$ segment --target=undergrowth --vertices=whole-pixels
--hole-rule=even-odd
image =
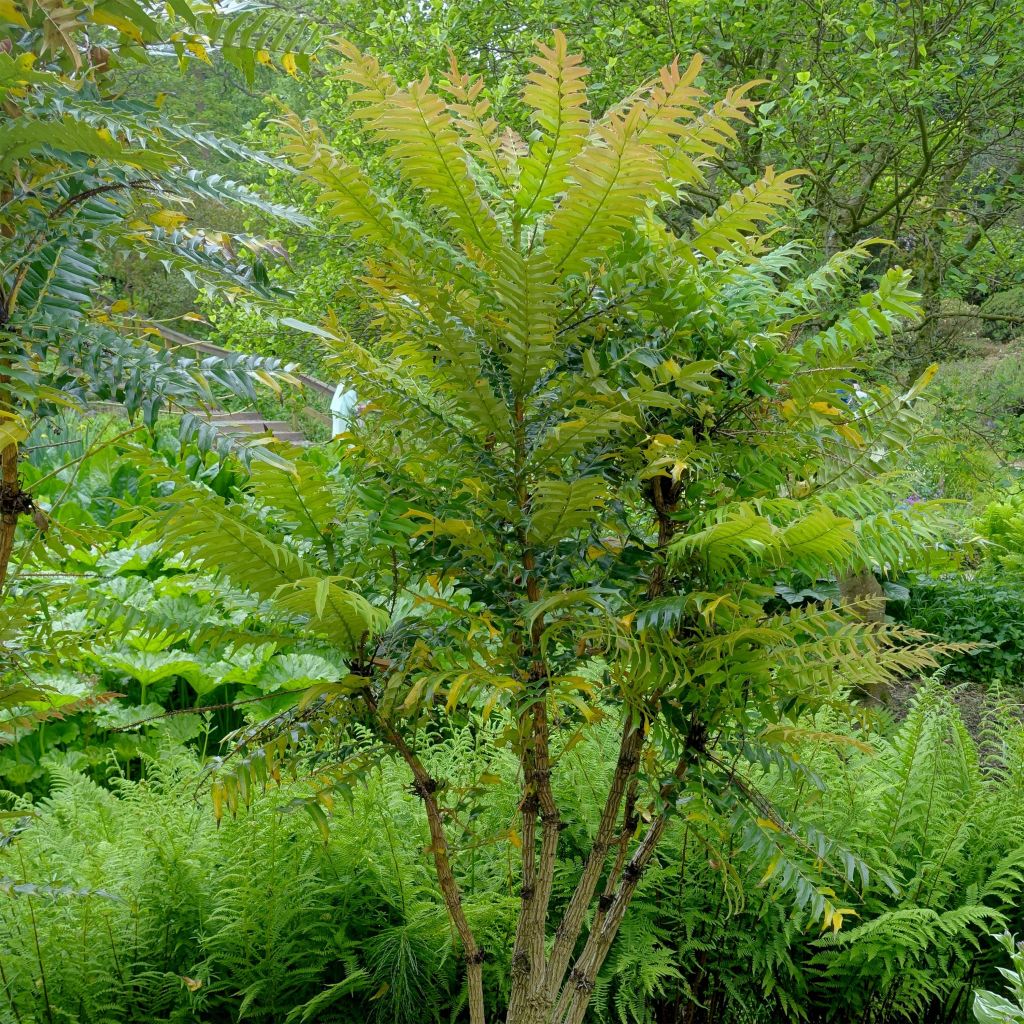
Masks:
[[[386,765],[337,812],[326,844],[307,815],[288,812],[298,783],[259,797],[250,813],[217,826],[195,784],[200,764],[191,753],[168,745],[140,780],[118,780],[111,791],[53,762],[51,795],[16,807],[25,812],[0,846],[0,986],[0,1022],[15,1024],[263,1021],[421,1024],[461,1019],[465,1011],[459,956],[431,875],[428,832],[401,770]],[[902,724],[871,740],[875,752],[809,739],[801,753],[801,772],[773,772],[752,780],[795,821],[832,837],[866,863],[859,887],[842,887],[839,873],[809,853],[807,868],[831,883],[847,913],[842,930],[825,934],[797,917],[752,852],[724,845],[712,822],[681,815],[599,980],[591,1019],[602,1024],[691,1024],[698,1021],[934,1022],[967,1020],[972,987],[997,983],[998,951],[987,935],[1024,929],[1018,894],[1024,882],[1024,739],[1007,712],[994,710],[977,742],[967,733],[944,689],[930,683],[919,694]],[[496,798],[464,826],[457,862],[469,914],[488,952],[486,983],[500,997],[519,899],[513,888],[516,808]],[[595,815],[612,735],[596,738],[569,751],[562,800],[571,811],[561,847],[560,877],[567,886]],[[456,793],[484,767],[497,778],[516,769],[495,736],[483,726],[436,738],[431,768]]]

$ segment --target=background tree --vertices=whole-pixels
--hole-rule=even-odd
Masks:
[[[581,41],[585,60],[602,73],[590,86],[594,110],[603,111],[656,63],[681,50],[706,54],[700,84],[715,94],[737,81],[760,78],[757,122],[740,129],[738,146],[702,186],[685,196],[686,214],[707,215],[737,187],[752,183],[768,165],[804,167],[798,231],[819,247],[823,256],[876,235],[896,240],[899,248],[879,253],[871,275],[901,261],[910,264],[927,313],[918,328],[900,337],[895,363],[923,369],[932,348],[955,346],[961,333],[940,318],[942,298],[968,299],[973,305],[1024,280],[1015,258],[1021,191],[1021,126],[1016,102],[1022,83],[1020,24],[1011,6],[949,0],[914,0],[899,4],[852,4],[836,0],[813,0],[795,5],[774,0],[626,3],[603,9],[567,0],[554,5],[519,0],[498,6],[480,3],[421,5],[398,0],[363,11],[317,5],[318,16],[332,29],[375,49],[399,82],[419,78],[445,45],[466,56],[464,70],[487,76],[496,112],[523,134],[529,129],[514,101],[530,52],[523,40],[543,35],[553,23]],[[352,137],[343,113],[348,87],[322,67],[304,81],[288,82],[287,102],[316,117],[332,140]],[[323,253],[310,238],[308,265],[321,287],[331,275],[341,289],[349,274],[340,254]],[[1018,295],[985,311],[994,328],[1011,330],[1021,315]],[[266,326],[249,320],[234,333],[268,332]],[[337,304],[346,314],[356,303],[348,291]],[[391,173],[383,160],[376,168],[384,177]]]

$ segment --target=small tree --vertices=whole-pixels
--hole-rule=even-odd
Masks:
[[[729,142],[752,105],[742,87],[709,107],[695,84],[701,61],[671,66],[598,119],[587,110],[586,70],[558,34],[541,48],[523,94],[534,128],[529,141],[492,121],[485,94],[452,64],[438,94],[427,77],[402,89],[370,58],[343,44],[343,70],[369,143],[383,146],[409,188],[402,200],[380,193],[357,163],[331,148],[316,127],[290,118],[288,155],[322,190],[327,214],[373,248],[366,282],[375,294],[378,337],[364,345],[342,335],[330,315],[322,326],[291,323],[326,340],[379,415],[335,451],[341,475],[301,458],[292,478],[261,469],[253,484],[256,508],[232,507],[182,480],[154,528],[167,544],[274,602],[282,623],[333,642],[348,657],[349,675],[308,692],[299,706],[247,731],[212,783],[216,813],[236,809],[255,788],[315,751],[310,809],[317,821],[380,755],[402,758],[427,819],[438,886],[465,955],[470,1021],[503,1015],[510,1024],[578,1024],[630,903],[674,818],[713,816],[732,839],[764,854],[765,883],[789,891],[801,913],[837,929],[848,910],[798,862],[831,858],[826,838],[784,819],[760,795],[744,762],[800,770],[784,753],[821,708],[844,708],[847,693],[931,663],[934,653],[887,625],[859,621],[850,609],[776,602],[774,585],[796,571],[816,579],[864,563],[886,568],[925,552],[935,539],[927,505],[900,506],[888,469],[914,431],[916,388],[903,395],[857,383],[859,356],[915,309],[904,272],[892,271],[841,316],[825,313],[868,254],[855,248],[801,277],[799,246],[768,250],[763,229],[790,198],[795,175],[770,172],[678,238],[661,215]],[[465,912],[467,801],[486,799],[495,777],[455,791],[430,772],[431,752],[452,720],[468,722],[517,753],[519,822],[508,837],[519,860],[521,907],[503,996],[487,1006],[483,949]],[[552,780],[581,735],[609,716],[618,723],[618,744],[582,859],[555,885],[563,821]],[[860,868],[849,854],[835,857],[850,884]]]

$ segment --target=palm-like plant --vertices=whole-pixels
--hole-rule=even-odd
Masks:
[[[322,190],[325,209],[373,249],[367,279],[377,298],[377,337],[363,344],[343,334],[330,314],[321,325],[290,323],[324,339],[378,414],[338,455],[339,471],[254,479],[252,507],[233,507],[182,480],[153,527],[169,546],[274,602],[284,623],[332,641],[348,657],[348,676],[310,691],[298,707],[246,732],[212,785],[218,815],[307,755],[317,787],[308,807],[317,820],[382,755],[402,758],[427,816],[437,882],[465,956],[470,1020],[486,1020],[486,956],[462,903],[471,849],[481,842],[509,842],[520,860],[521,908],[503,1006],[510,1024],[579,1024],[622,921],[673,816],[713,816],[765,861],[767,874],[824,926],[841,927],[845,908],[797,862],[829,858],[827,840],[803,835],[743,778],[743,760],[784,765],[804,712],[844,704],[847,692],[931,664],[936,650],[829,606],[772,612],[773,582],[794,569],[817,577],[867,563],[884,569],[928,553],[936,537],[933,508],[901,508],[888,470],[915,430],[916,387],[903,395],[857,381],[859,356],[915,308],[905,273],[892,270],[845,312],[828,313],[868,254],[855,249],[806,274],[798,246],[769,250],[765,230],[792,197],[794,174],[769,172],[679,237],[663,216],[731,142],[752,105],[743,87],[709,106],[696,84],[701,62],[671,66],[599,118],[587,109],[586,71],[558,33],[537,58],[523,94],[535,128],[529,142],[493,121],[481,82],[470,82],[453,62],[437,93],[428,77],[402,88],[372,59],[342,43],[342,70],[368,142],[384,148],[406,186],[403,200],[382,193],[356,161],[332,148],[316,126],[289,117],[287,155]],[[489,775],[457,786],[433,775],[431,750],[449,719],[495,723],[519,759],[518,818],[500,835],[476,835],[470,808],[500,781]],[[571,880],[554,876],[565,824],[551,783],[584,731],[610,715],[619,721],[619,741],[601,785],[601,813]],[[856,859],[844,856],[838,871],[854,881]]]

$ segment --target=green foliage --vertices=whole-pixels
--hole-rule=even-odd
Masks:
[[[995,226],[987,230],[974,249],[963,259],[957,259],[956,236],[949,238],[949,251],[944,255],[952,262],[947,288],[970,301],[981,304],[990,296],[1012,290],[1024,284],[1024,258],[1021,251],[1021,228],[1010,223]],[[990,324],[990,328],[998,328],[998,324]]]
[[[892,626],[875,627],[832,605],[768,612],[776,578],[797,571],[815,580],[876,563],[884,573],[928,558],[942,535],[935,505],[901,507],[882,477],[902,460],[921,426],[917,403],[934,369],[905,391],[854,379],[853,367],[917,312],[907,273],[890,268],[868,292],[841,302],[867,246],[808,267],[796,246],[768,247],[773,217],[792,200],[796,175],[766,168],[760,179],[684,227],[659,212],[707,183],[712,160],[733,147],[752,107],[742,86],[709,106],[695,83],[702,63],[672,64],[600,118],[586,111],[581,63],[558,32],[536,58],[524,94],[534,129],[529,142],[489,117],[484,87],[451,68],[441,95],[426,77],[403,87],[372,58],[342,41],[340,70],[369,151],[384,152],[401,187],[387,190],[362,161],[332,146],[316,123],[283,117],[288,157],[321,192],[321,206],[369,252],[365,280],[374,293],[372,333],[353,338],[330,309],[319,323],[280,321],[325,342],[376,415],[337,448],[333,473],[295,452],[291,477],[254,473],[243,493],[221,496],[149,462],[148,472],[169,486],[140,526],[163,550],[266,600],[278,630],[319,637],[345,660],[348,672],[238,735],[238,745],[212,767],[215,816],[248,808],[267,781],[306,771],[317,781],[305,808],[326,835],[328,815],[388,752],[405,761],[426,810],[440,887],[466,957],[469,1018],[483,1021],[484,993],[479,943],[451,875],[450,850],[484,841],[471,823],[487,786],[480,778],[464,799],[424,768],[436,733],[474,721],[493,722],[521,765],[520,823],[513,838],[526,882],[511,960],[536,963],[490,995],[518,1022],[524,1001],[561,999],[558,1021],[581,1021],[590,988],[563,979],[608,851],[611,833],[578,859],[589,866],[555,888],[558,809],[546,781],[579,739],[610,717],[638,754],[620,754],[602,830],[613,828],[627,781],[651,828],[625,827],[606,896],[616,913],[594,918],[576,970],[595,979],[647,862],[681,802],[690,802],[766,864],[776,857],[779,884],[801,914],[838,929],[845,919],[835,891],[794,858],[784,817],[728,767],[753,735],[771,735],[784,753],[802,716],[842,706],[850,687],[880,685],[935,665],[939,650]],[[549,905],[562,908],[569,923],[553,940],[550,992],[543,964]],[[641,977],[651,999],[665,979]],[[850,857],[842,875],[852,885],[858,862]]]
[[[1024,951],[1008,932],[994,937],[1011,957],[1013,968],[1000,967],[1000,972],[1009,984],[1003,986],[1009,990],[1009,998],[990,991],[980,990],[975,992],[972,1007],[975,1019],[980,1024],[1017,1024],[1024,1019]]]
[[[871,753],[852,746],[840,751],[809,730],[800,753],[800,770],[767,769],[759,784],[776,805],[793,805],[797,828],[814,826],[831,836],[839,848],[829,858],[856,857],[866,877],[862,894],[837,886],[850,917],[839,931],[822,933],[785,909],[774,883],[782,867],[698,820],[687,824],[638,906],[632,936],[639,949],[623,947],[624,959],[651,953],[648,976],[679,971],[678,1001],[697,1003],[692,1020],[795,1020],[908,1022],[929,1019],[963,1020],[974,977],[995,974],[992,956],[981,953],[984,936],[993,927],[1015,927],[1022,911],[1016,894],[1024,864],[1020,813],[1005,814],[1020,782],[1020,731],[1008,706],[983,723],[980,743],[971,739],[943,689],[932,684],[917,695],[906,718],[891,734],[871,737]],[[630,990],[631,1021],[656,1019],[639,983]]]
[[[271,203],[233,180],[188,169],[175,152],[187,143],[257,161],[261,155],[164,117],[157,108],[119,97],[109,74],[121,62],[146,59],[146,49],[166,45],[180,56],[208,60],[206,48],[215,39],[223,53],[256,61],[255,50],[276,46],[260,33],[271,30],[281,44],[287,36],[267,11],[237,10],[227,22],[212,8],[194,9],[184,1],[155,16],[135,3],[113,4],[5,4],[0,11],[0,86],[6,118],[0,126],[0,195],[0,364],[4,375],[0,413],[15,425],[0,445],[9,464],[11,443],[23,439],[26,419],[51,414],[55,405],[114,397],[125,402],[131,415],[141,411],[151,425],[170,397],[184,403],[209,396],[210,386],[190,365],[195,363],[152,343],[157,330],[129,316],[130,301],[113,296],[105,305],[104,280],[113,253],[157,261],[192,285],[220,283],[233,295],[274,294],[264,263],[281,257],[281,245],[255,236],[209,231],[191,224],[182,209],[197,200],[233,203],[302,225],[309,221],[293,208]],[[252,393],[253,381],[291,380],[277,360],[257,360],[208,368],[217,388]],[[296,57],[287,50],[282,60],[295,71]],[[301,22],[290,25],[301,36]]]
[[[115,779],[111,792],[51,762],[52,793],[33,803],[19,802],[12,839],[0,848],[0,921],[6,978],[1,1017],[14,1005],[24,1019],[91,1021],[201,1020],[430,1022],[447,1020],[462,1001],[458,958],[423,848],[429,841],[419,809],[398,768],[385,762],[336,810],[337,824],[323,844],[307,814],[280,813],[281,802],[303,796],[305,786],[288,782],[276,795],[255,795],[249,815],[216,823],[193,803],[198,760],[166,742],[153,751],[143,780]],[[597,984],[593,1020],[645,1024],[680,1009],[699,1021],[875,1019],[894,1024],[941,1012],[962,1021],[971,986],[997,983],[999,963],[984,941],[993,928],[1020,928],[1024,838],[1021,731],[1006,713],[995,711],[975,744],[939,686],[919,693],[904,723],[888,735],[871,734],[873,754],[849,745],[840,751],[824,739],[827,720],[808,723],[798,742],[801,766],[781,761],[745,772],[778,805],[794,806],[793,819],[804,838],[775,863],[702,816],[675,822]],[[490,841],[465,846],[456,859],[470,917],[494,952],[487,985],[503,986],[517,905],[504,835],[515,809],[505,788],[491,782],[475,828]],[[558,870],[559,887],[567,886],[601,805],[597,784],[610,772],[604,748],[615,739],[609,722],[573,750],[557,793],[570,821]],[[817,854],[819,829],[839,840],[828,857],[848,922],[839,932],[826,935],[788,907],[777,882],[788,861],[809,871]],[[472,784],[482,766],[496,779],[516,774],[515,757],[489,747],[485,729],[452,730],[430,753],[432,770],[456,789]],[[859,884],[840,882],[843,857],[855,858]]]
[[[952,658],[949,669],[951,677],[978,683],[993,681],[1017,684],[1024,678],[1024,591],[1017,576],[1004,577],[997,574],[978,573],[970,575],[918,578],[909,586],[910,594],[905,610],[899,614],[911,626],[947,640],[979,645],[977,650],[958,654]]]
[[[58,394],[119,399],[155,424],[162,409],[287,374],[270,359],[204,365],[151,349],[143,328],[92,306],[113,247],[157,257],[189,287],[227,277],[235,291],[279,292],[263,261],[277,245],[190,227],[176,211],[183,201],[230,202],[309,230],[294,200],[337,224],[301,254],[316,270],[276,317],[217,312],[228,336],[255,327],[257,350],[282,338],[354,383],[374,411],[340,443],[304,451],[268,446],[266,465],[244,468],[199,446],[83,447],[65,470],[41,457],[26,475],[51,524],[28,536],[9,604],[43,596],[1,636],[10,743],[0,760],[16,790],[55,788],[11,848],[30,857],[9,886],[18,980],[1,979],[13,1016],[82,1019],[482,1020],[483,995],[516,1024],[535,1000],[558,1022],[578,1024],[592,989],[594,1018],[642,1024],[668,1018],[917,1021],[963,1012],[982,933],[1018,923],[1021,853],[1019,729],[993,724],[981,753],[933,685],[872,759],[848,692],[931,670],[943,653],[958,656],[953,671],[1016,678],[1015,598],[987,578],[915,586],[908,614],[945,643],[814,600],[778,601],[781,589],[871,567],[884,577],[943,558],[944,507],[909,499],[897,478],[929,416],[919,399],[933,369],[907,389],[869,372],[918,311],[910,277],[864,236],[877,223],[922,234],[913,254],[932,314],[944,222],[932,193],[964,185],[1002,127],[998,96],[1012,94],[1014,67],[948,44],[957,31],[1014,41],[1016,22],[955,14],[922,51],[899,14],[831,7],[815,21],[775,3],[728,15],[750,48],[720,38],[715,4],[691,3],[670,28],[699,34],[714,56],[622,88],[622,69],[642,63],[630,39],[661,12],[565,10],[595,23],[588,49],[604,79],[596,83],[560,33],[534,57],[509,53],[490,91],[453,60],[436,86],[421,70],[423,47],[468,33],[476,64],[492,65],[502,12],[386,5],[355,33],[406,42],[387,68],[342,42],[317,86],[322,125],[286,114],[276,126],[303,182],[287,184],[283,163],[262,157],[275,199],[179,164],[179,145],[207,147],[229,161],[258,155],[109,94],[102,71],[80,70],[85,30],[119,42],[111,64],[156,41],[203,61],[215,46],[248,77],[267,59],[300,71],[286,14],[239,12],[237,19],[173,5],[174,35],[140,7],[134,34],[97,7],[26,10],[0,0],[0,16],[34,34],[39,69],[0,54],[0,83],[20,113],[0,127],[17,196],[4,214],[5,306],[15,330],[3,366],[20,404],[47,415]],[[776,238],[802,183],[813,193],[812,241],[849,246],[819,266],[813,247]],[[834,73],[774,59],[759,42],[806,44],[809,23],[826,36]],[[755,110],[737,72],[768,64],[785,94]],[[211,775],[217,831],[184,796],[199,770]],[[1016,436],[1012,388],[985,380],[1007,438]],[[1006,550],[1016,540],[1013,512],[986,511],[984,531]],[[172,749],[179,741],[206,752],[233,729],[223,756],[201,764]],[[550,11],[512,6],[513,39]],[[1012,207],[1012,174],[999,173],[989,209]],[[263,790],[292,776],[280,794],[299,815],[279,817]],[[773,170],[795,150],[808,156],[810,178]],[[25,441],[28,425],[6,416],[0,450]],[[989,101],[965,110],[957,83],[966,76]],[[53,887],[32,889],[46,858],[65,868]],[[59,953],[99,948],[100,967]],[[228,705],[200,718],[175,714],[209,703]],[[73,772],[114,783],[116,800]],[[981,630],[992,646],[964,655]],[[146,783],[116,781],[147,766]],[[965,370],[961,394],[982,394]],[[945,475],[927,493],[955,493]],[[100,853],[79,848],[102,831]],[[75,842],[56,857],[62,828]]]
[[[1009,492],[986,504],[973,524],[985,546],[984,551],[987,560],[995,569],[1018,574],[1024,567],[1024,497],[1018,492]]]
[[[67,419],[62,424],[71,437],[64,440],[55,419],[29,439],[23,477],[46,524],[45,534],[23,550],[11,583],[11,605],[23,610],[0,643],[8,697],[0,750],[0,770],[10,788],[38,790],[45,780],[44,764],[49,757],[103,780],[119,765],[128,772],[170,736],[206,749],[243,722],[232,702],[275,704],[297,689],[332,681],[345,664],[310,637],[276,634],[264,625],[265,610],[256,594],[225,587],[169,558],[131,525],[140,514],[154,511],[160,499],[160,480],[126,458],[110,441],[125,433],[125,421]],[[244,469],[176,440],[169,425],[154,438],[138,428],[131,432],[213,493],[240,493],[247,480]],[[302,489],[279,491],[284,509],[302,510]],[[194,706],[222,705],[206,719],[188,713]],[[26,680],[34,680],[39,692],[14,700]],[[42,712],[48,704],[66,720],[56,724]],[[309,505],[324,508],[324,496],[316,494]]]
[[[1007,341],[1024,333],[1024,284],[994,292],[981,304],[981,312],[994,318],[987,326],[987,332],[994,340]],[[1001,321],[995,318],[1006,318]]]
[[[967,461],[975,463],[980,473],[974,474],[968,464],[958,470],[952,457],[948,469],[963,478],[959,483],[961,492],[947,491],[950,496],[963,497],[985,492],[995,483],[1008,482],[1006,469],[984,463],[1015,462],[1024,451],[1022,428],[1024,408],[1024,367],[1017,351],[1013,350],[977,359],[965,359],[944,364],[936,377],[930,398],[935,404],[936,416],[948,437],[962,450]]]
[[[32,806],[21,807],[26,828],[0,856],[7,889],[0,912],[5,978],[0,1018],[121,1022],[172,1021],[404,1021],[420,1023],[447,1020],[447,1008],[458,1000],[459,981],[441,906],[434,895],[418,846],[427,840],[411,801],[395,778],[381,777],[357,797],[347,829],[336,832],[325,847],[314,842],[309,817],[280,813],[272,799],[263,799],[248,819],[220,825],[196,810],[191,793],[198,761],[166,743],[155,751],[145,783],[114,779],[114,793],[100,789],[82,775],[51,765],[52,795]],[[508,912],[497,892],[491,892],[475,916],[507,929]],[[21,881],[41,877],[75,882],[81,896],[53,895]]]

